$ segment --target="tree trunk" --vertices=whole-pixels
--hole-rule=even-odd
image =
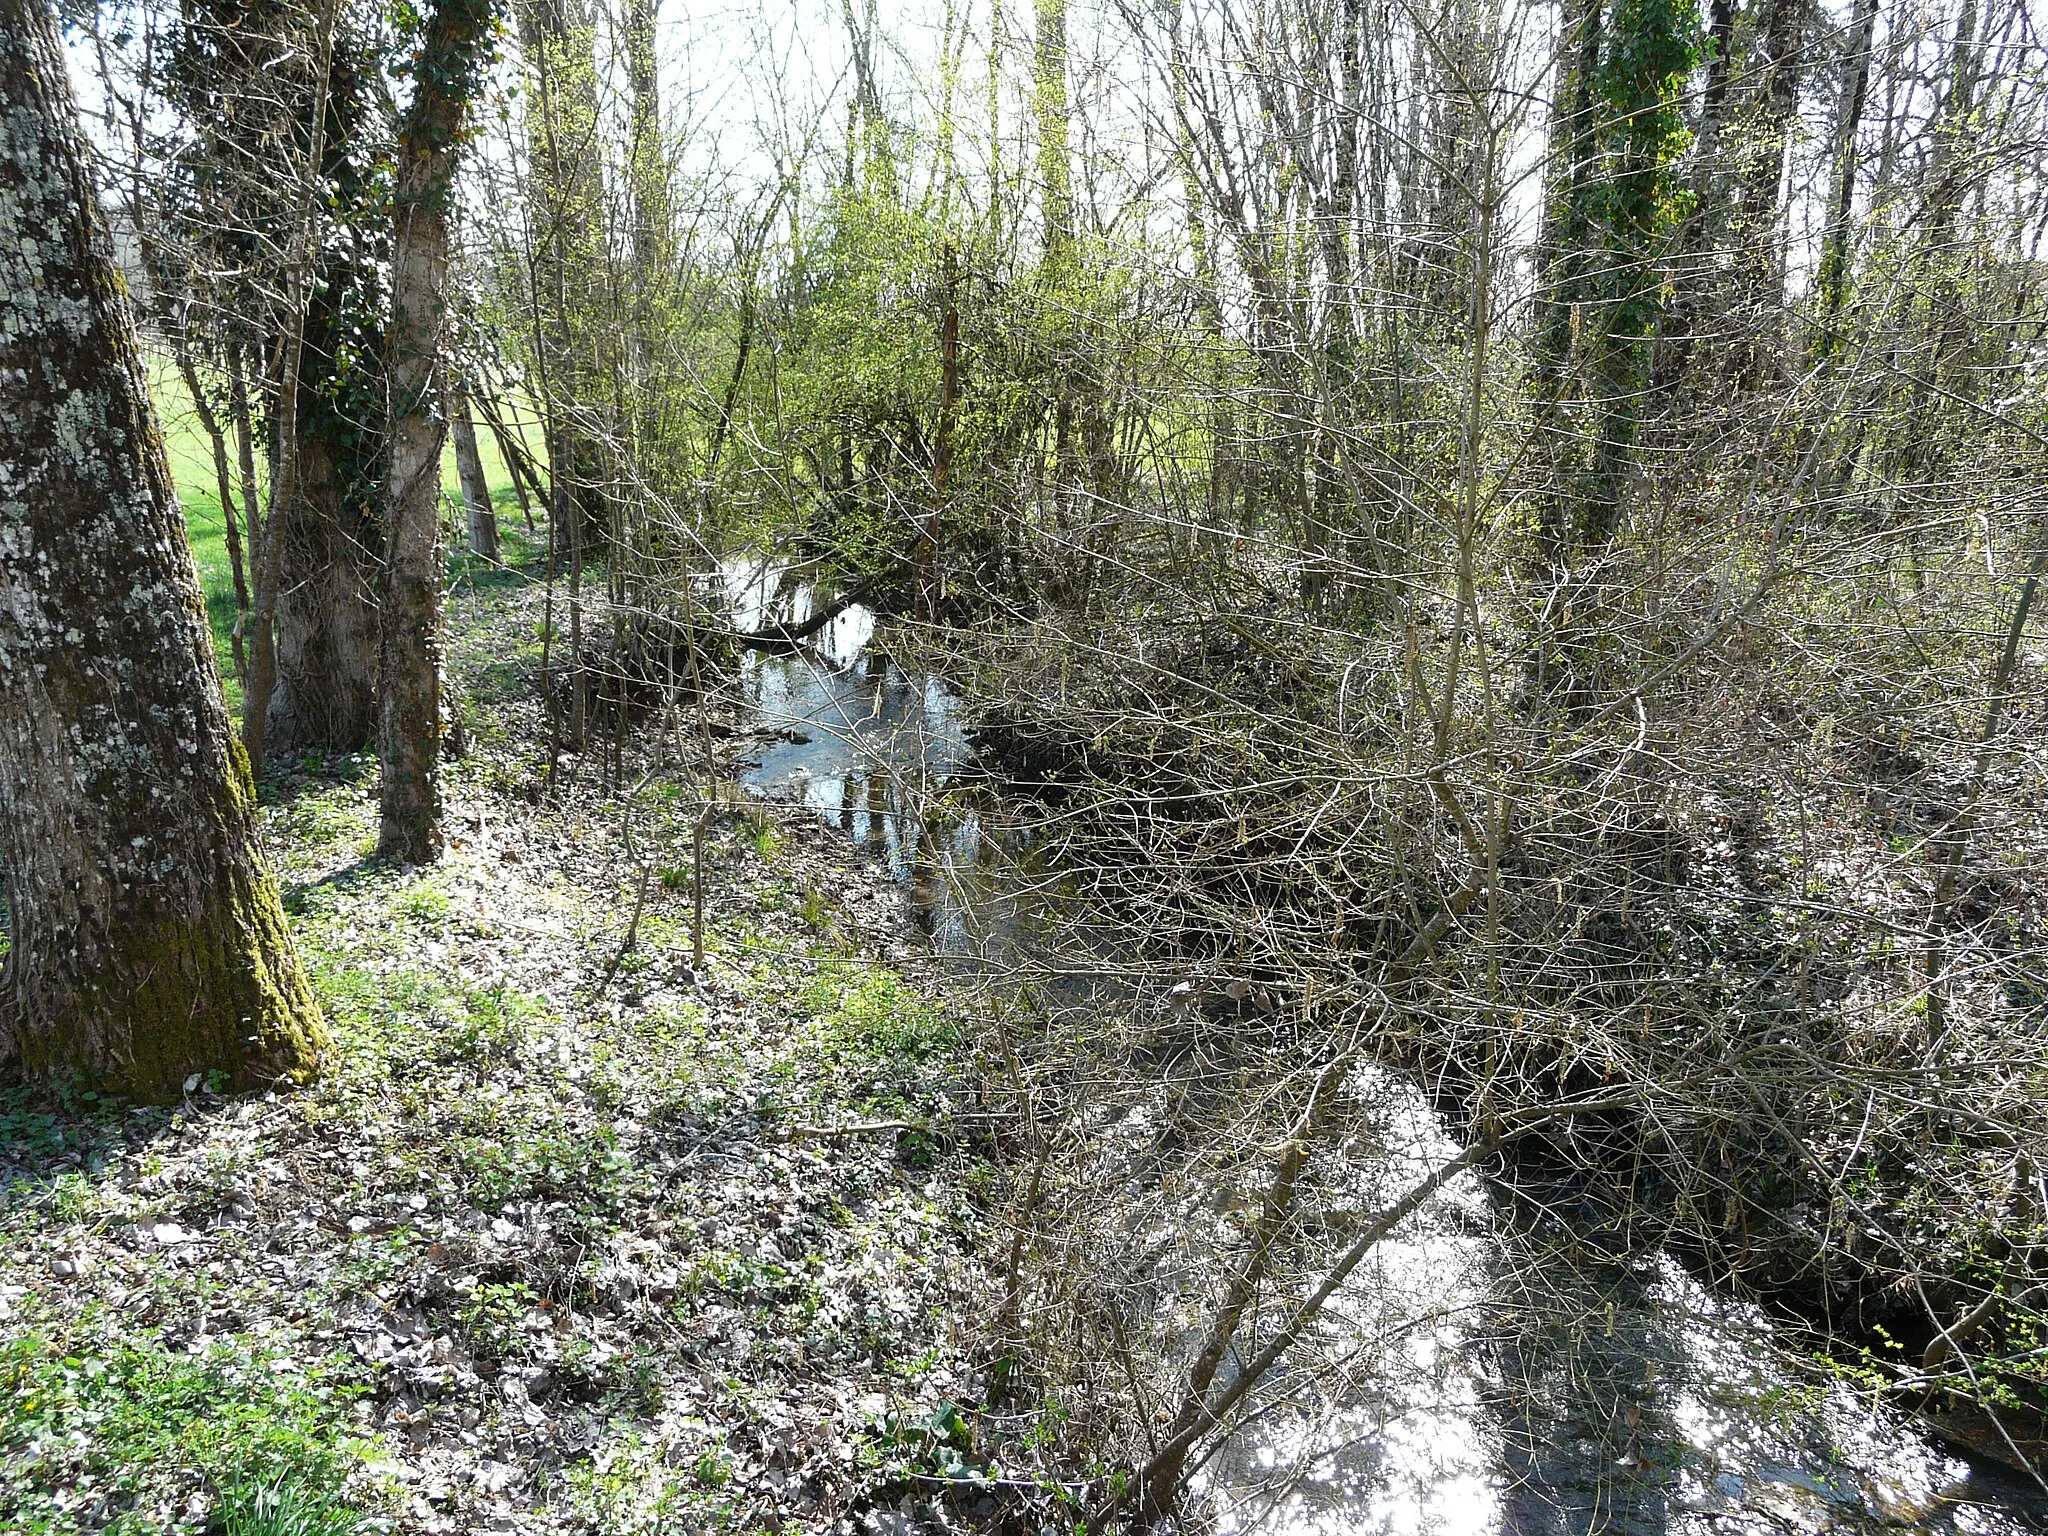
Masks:
[[[277,512],[270,536],[277,541],[278,575],[274,624],[275,682],[265,720],[266,750],[273,756],[307,751],[356,752],[368,747],[375,733],[379,622],[376,592],[379,531],[351,491],[320,426],[332,414],[308,399],[302,382],[291,500]]]
[[[658,338],[670,306],[671,284],[669,165],[661,127],[656,23],[660,0],[628,0],[623,33],[630,94],[629,162],[631,170],[632,242],[631,290],[633,311],[629,348],[631,404],[622,415],[631,424],[633,477],[647,483],[680,466],[669,462],[679,445],[673,432],[665,431],[665,390],[656,383],[657,359],[662,355]]]
[[[601,445],[592,430],[593,403],[602,392],[593,339],[603,329],[592,309],[603,304],[602,187],[590,149],[600,133],[593,31],[582,0],[518,0],[515,7],[529,84],[526,117],[531,183],[529,212],[540,231],[532,262],[534,349],[544,439],[553,483],[550,504],[552,553],[558,561],[567,560],[572,549],[603,548],[608,521]]]
[[[1797,105],[1805,12],[1798,0],[1766,0],[1758,21],[1755,97],[1747,116],[1740,214],[1733,251],[1748,312],[1744,319],[1746,357],[1739,359],[1738,381],[1754,386],[1768,381],[1779,369],[1778,343],[1782,337],[1785,275],[1780,246],[1785,212],[1783,194],[1786,156]]]
[[[321,256],[303,318],[297,386],[291,415],[289,497],[279,501],[273,520],[277,577],[274,625],[275,679],[264,724],[269,752],[358,752],[375,736],[378,659],[377,585],[383,552],[382,478],[386,445],[386,392],[379,347],[351,339],[346,293],[361,284],[360,263],[333,252]],[[346,145],[337,144],[332,160],[339,162]]]
[[[1036,0],[1036,47],[1034,93],[1034,114],[1039,136],[1038,153],[1046,264],[1056,276],[1064,276],[1075,234],[1069,135],[1068,51],[1065,0]]]
[[[1669,394],[1684,378],[1700,337],[1701,326],[1714,311],[1719,281],[1718,259],[1725,233],[1727,200],[1723,135],[1735,25],[1734,0],[1711,0],[1709,36],[1710,55],[1691,150],[1693,165],[1692,205],[1673,243],[1672,296],[1653,366],[1653,391],[1660,395]]]
[[[639,297],[646,299],[666,263],[669,214],[667,158],[661,136],[656,28],[659,0],[628,0],[624,39],[630,90],[630,158],[632,167],[633,263]]]
[[[1573,417],[1583,414],[1577,335],[1581,313],[1591,297],[1587,271],[1593,224],[1595,77],[1600,57],[1605,0],[1567,0],[1561,30],[1553,112],[1548,131],[1545,210],[1536,259],[1539,285],[1534,304],[1534,341],[1539,429],[1547,456],[1553,461],[1553,483],[1539,505],[1539,544],[1542,562],[1554,575],[1567,571],[1575,559],[1574,534],[1586,498],[1584,426]]]
[[[1821,309],[1816,346],[1821,357],[1831,356],[1840,342],[1836,325],[1848,291],[1848,245],[1858,162],[1858,137],[1867,99],[1876,0],[1857,0],[1851,39],[1844,61],[1839,113],[1836,127],[1830,211],[1816,283]]]
[[[448,389],[448,411],[465,507],[471,553],[494,564],[501,560],[501,542],[467,392],[461,380],[451,374]]]
[[[1237,499],[1239,453],[1227,386],[1226,329],[1214,243],[1206,217],[1204,192],[1196,161],[1194,116],[1189,99],[1186,46],[1178,32],[1172,38],[1170,62],[1176,129],[1176,151],[1186,216],[1208,412],[1210,465],[1205,513],[1206,533],[1219,528]]]
[[[238,471],[250,563],[256,559],[262,499],[255,468],[253,419],[242,350],[238,342],[227,348],[230,415],[235,434]],[[248,622],[248,600],[246,594],[241,597],[242,612],[237,625],[245,636]]]
[[[291,946],[276,888],[259,851],[251,776],[225,711],[197,578],[107,234],[99,221],[54,20],[35,0],[0,0],[0,307],[0,459],[10,470],[0,504],[0,846],[13,933],[0,990],[0,1054],[12,1072],[35,1080],[80,1079],[118,1094],[173,1100],[190,1074],[218,1070],[240,1085],[311,1077],[325,1044],[324,1028]]]
[[[1587,551],[1604,551],[1616,534],[1627,508],[1651,342],[1661,328],[1666,308],[1663,221],[1669,203],[1677,145],[1683,140],[1677,89],[1694,67],[1698,45],[1696,16],[1645,0],[1627,0],[1611,10],[1609,45],[1599,65],[1601,179],[1596,190],[1603,246],[1594,275],[1598,303],[1587,370],[1596,390],[1590,500],[1579,533]]]
[[[287,331],[281,350],[271,448],[270,510],[266,518],[250,513],[248,535],[253,590],[248,670],[243,701],[242,739],[254,773],[263,772],[271,704],[278,677],[277,610],[283,578],[283,529],[293,512],[298,464],[295,450],[300,436],[301,386],[315,274],[320,252],[319,227],[324,199],[328,113],[333,81],[333,45],[338,6],[328,6],[321,19],[315,91],[310,120],[309,146],[294,228],[295,249],[288,280]]]
[[[439,779],[442,562],[439,520],[440,463],[446,430],[437,391],[449,250],[448,206],[463,120],[480,79],[491,18],[490,0],[440,0],[427,19],[414,73],[415,93],[401,123],[397,153],[392,260],[392,325],[389,366],[391,452],[380,678],[380,857],[404,863],[427,863],[438,856],[442,842]]]

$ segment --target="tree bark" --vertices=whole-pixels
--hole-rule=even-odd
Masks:
[[[1781,233],[1786,211],[1784,204],[1785,163],[1801,75],[1805,7],[1796,0],[1766,0],[1759,18],[1754,71],[1758,77],[1748,117],[1741,189],[1741,214],[1735,234],[1734,255],[1749,313],[1745,318],[1746,347],[1737,372],[1738,381],[1754,386],[1773,378],[1781,363],[1777,348],[1782,335],[1785,275],[1781,252]]]
[[[671,291],[669,166],[661,128],[656,24],[660,0],[627,0],[624,39],[630,93],[629,163],[631,168],[632,245],[631,291],[633,312],[629,351],[632,402],[623,415],[631,423],[634,475],[649,480],[677,446],[674,434],[664,431],[664,389],[654,381],[661,350],[657,339],[667,320]]]
[[[1539,505],[1539,541],[1542,563],[1555,575],[1567,571],[1576,558],[1574,534],[1585,498],[1584,430],[1573,417],[1582,413],[1578,334],[1580,316],[1591,297],[1587,268],[1593,221],[1591,188],[1595,170],[1595,77],[1601,50],[1605,0],[1566,0],[1561,28],[1552,118],[1549,124],[1545,181],[1546,204],[1536,258],[1539,285],[1534,304],[1538,424],[1546,456],[1553,461],[1553,483]]]
[[[448,389],[448,412],[465,507],[471,553],[494,564],[501,560],[501,542],[467,392],[460,378],[451,374]]]
[[[516,0],[515,9],[529,83],[526,117],[531,183],[528,199],[537,231],[531,265],[536,383],[552,483],[550,539],[556,560],[604,546],[608,521],[602,446],[592,430],[592,403],[603,393],[593,345],[592,304],[602,304],[602,187],[591,151],[600,131],[593,30],[583,0]]]
[[[427,863],[438,857],[442,843],[439,775],[442,638],[442,560],[439,519],[440,462],[446,433],[437,387],[449,252],[448,208],[462,127],[486,59],[491,0],[440,0],[427,19],[414,69],[415,93],[401,123],[397,157],[392,258],[392,327],[389,362],[391,452],[380,676],[380,857],[404,863]]]
[[[1038,163],[1044,230],[1045,262],[1057,277],[1063,277],[1076,234],[1069,141],[1068,49],[1065,0],[1035,0],[1036,44],[1034,91],[1034,115],[1039,136]]]
[[[305,171],[293,232],[295,249],[288,282],[287,329],[281,356],[271,447],[270,509],[266,518],[250,512],[248,534],[253,592],[248,670],[243,701],[242,738],[253,773],[264,768],[271,703],[278,676],[277,609],[283,578],[284,529],[296,496],[302,379],[312,287],[318,256],[328,110],[333,84],[333,49],[337,7],[329,4],[320,18],[316,82]]]
[[[386,448],[386,393],[379,347],[351,341],[350,290],[361,282],[361,260],[330,252],[320,259],[303,319],[297,385],[292,413],[290,497],[279,502],[273,521],[278,578],[274,620],[275,680],[264,724],[267,749],[274,753],[362,751],[375,737],[379,656],[377,587],[383,551],[382,473]],[[347,150],[345,133],[329,141],[337,174]],[[339,80],[346,72],[338,64],[331,72]],[[338,133],[347,127],[336,112]]]
[[[307,751],[356,752],[369,746],[375,734],[379,640],[377,587],[379,530],[348,484],[320,427],[330,413],[313,406],[302,383],[290,502],[279,509],[270,536],[277,541],[278,575],[274,622],[275,682],[265,720],[266,750],[273,756]]]
[[[1692,144],[1692,205],[1673,243],[1672,296],[1653,368],[1653,389],[1660,395],[1675,389],[1686,374],[1701,335],[1702,325],[1714,314],[1720,277],[1718,257],[1725,234],[1727,194],[1723,136],[1735,26],[1734,0],[1710,0],[1708,40],[1709,58]]]
[[[11,1073],[39,1081],[80,1080],[123,1095],[174,1100],[190,1074],[220,1070],[238,1085],[311,1078],[325,1046],[325,1030],[292,948],[275,884],[260,853],[251,776],[224,707],[201,595],[107,232],[99,222],[54,19],[36,0],[0,3],[0,307],[0,678],[0,856],[14,932],[0,986],[0,1053]]]
[[[235,433],[238,472],[250,563],[256,558],[262,502],[255,466],[253,420],[242,349],[238,342],[227,348],[230,416]],[[248,621],[248,600],[245,592],[241,598],[242,614],[238,622],[245,635]]]

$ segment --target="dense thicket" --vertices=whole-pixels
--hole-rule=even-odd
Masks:
[[[697,200],[656,305],[640,303],[647,166],[628,140],[594,129],[610,160],[565,183],[544,135],[602,117],[602,48],[528,49],[529,82],[561,115],[529,112],[524,224],[495,267],[510,357],[606,492],[571,551],[605,558],[604,639],[579,615],[572,667],[622,667],[628,630],[689,612],[719,555],[770,535],[824,560],[905,621],[896,642],[969,684],[991,766],[1053,779],[1036,845],[1087,911],[1147,937],[1131,964],[1192,988],[1178,1022],[1029,1032],[1019,1065],[1044,1133],[1014,1216],[1031,1236],[1007,1324],[1149,1418],[1153,1392],[1176,1433],[1147,1455],[1146,1498],[1163,1508],[1191,1445],[1246,1405],[1162,1346],[1189,1316],[1152,1309],[1164,1289],[1210,1320],[1221,1359],[1316,1293],[1317,1246],[1290,1246],[1342,1185],[1325,1160],[1369,1112],[1331,1084],[1365,1060],[1420,1070],[1456,1124],[1602,1190],[1622,1243],[1658,1242],[1852,1331],[1881,1322],[1948,1386],[1963,1355],[2037,1393],[2023,1349],[2040,1249],[2041,659],[2028,618],[2043,551],[2041,57],[2020,9],[1971,2],[1944,14],[1593,0],[1552,10],[1465,1],[1422,12],[1362,0],[1136,5],[1077,19],[1047,0],[1017,36],[949,10],[912,94],[891,94],[883,32],[849,12],[841,147],[773,140],[776,173],[715,197],[668,177],[668,198]],[[1133,1217],[1121,1110],[1157,1113],[1163,1190],[1232,1187],[1273,1222],[1218,1252],[1206,1223]],[[1309,1152],[1292,1171],[1250,1151],[1292,1137]],[[588,39],[619,23],[591,12],[554,35]]]

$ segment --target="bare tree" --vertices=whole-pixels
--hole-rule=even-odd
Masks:
[[[492,563],[501,558],[500,538],[467,390],[460,376],[450,371],[447,389],[447,415],[454,444],[468,530],[470,552]]]

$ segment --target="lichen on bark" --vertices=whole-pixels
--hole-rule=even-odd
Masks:
[[[191,1073],[221,1071],[238,1084],[309,1078],[325,1049],[324,1026],[293,951],[275,883],[261,856],[250,772],[226,716],[195,568],[143,376],[130,315],[85,167],[65,65],[51,17],[36,0],[0,0],[0,864],[12,932],[0,984],[0,1068],[38,1080],[74,1079],[137,1098],[173,1098]]]

